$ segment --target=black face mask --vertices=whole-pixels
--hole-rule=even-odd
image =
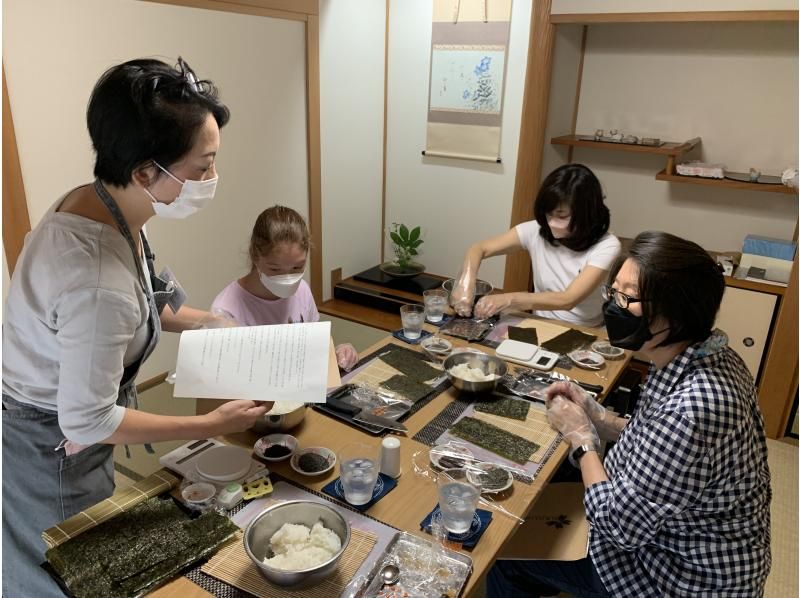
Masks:
[[[649,323],[645,317],[633,315],[629,310],[620,307],[612,299],[605,302],[603,306],[603,314],[610,345],[635,351],[640,350],[644,343],[652,339],[654,335],[649,328]]]

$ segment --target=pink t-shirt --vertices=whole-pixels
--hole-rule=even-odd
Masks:
[[[295,294],[287,298],[271,300],[263,299],[252,294],[246,290],[239,284],[238,280],[234,280],[219,293],[212,304],[212,309],[218,308],[229,312],[240,325],[251,326],[319,321],[319,314],[309,287],[305,280],[301,282]]]

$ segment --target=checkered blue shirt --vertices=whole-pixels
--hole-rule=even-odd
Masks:
[[[771,562],[769,509],[771,494],[765,435],[752,379],[743,360],[727,346],[727,336],[716,330],[707,341],[690,346],[662,370],[651,369],[635,412],[604,462],[609,481],[593,484],[585,494],[585,505],[590,527],[590,554],[599,575],[610,595],[643,597],[666,596],[761,597]]]

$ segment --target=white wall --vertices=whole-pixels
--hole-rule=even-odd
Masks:
[[[765,173],[778,174],[786,167],[798,165],[798,40],[796,23],[685,23],[675,24],[593,25],[589,27],[576,132],[591,133],[596,129],[616,128],[631,134],[681,141],[698,136],[702,138],[702,159],[726,164],[730,170],[746,171],[753,165]],[[612,230],[629,238],[646,229],[661,229],[689,238],[712,250],[737,251],[748,232],[787,239],[792,237],[797,216],[797,197],[792,195],[732,190],[657,181],[653,176],[665,167],[664,157],[587,149],[576,149],[573,161],[584,162],[594,170],[602,182],[612,214]]]
[[[182,222],[152,219],[147,226],[159,268],[169,264],[187,290],[190,305],[207,308],[219,290],[246,270],[246,247],[255,217],[266,207],[280,201],[307,215],[307,173],[305,111],[305,26],[299,22],[126,0],[5,0],[3,7],[3,56],[29,210],[33,226],[56,199],[71,188],[92,180],[93,157],[85,123],[85,106],[97,77],[109,66],[131,58],[156,55],[172,63],[181,54],[201,76],[216,82],[233,115],[229,124],[223,131],[218,163],[220,182],[215,202],[202,213]],[[174,367],[178,336],[167,333],[140,375],[140,380]]]
[[[381,0],[322,0],[320,4],[320,67],[323,252],[323,287],[325,300],[331,297],[330,270],[341,267],[345,278],[375,265],[380,261],[383,129],[385,2]]]
[[[443,275],[456,275],[466,250],[475,241],[508,231],[515,175],[523,90],[527,58],[531,1],[513,2],[510,42],[508,51],[501,148],[502,165],[461,160],[420,156],[425,147],[430,53],[432,4],[430,0],[413,2],[392,2],[390,6],[388,94],[387,194],[386,223],[402,222],[410,226],[422,225],[424,242],[419,260],[426,265],[428,271]],[[480,275],[499,287],[503,282],[504,258],[495,258],[484,263]],[[386,255],[391,256],[391,245],[386,243]]]

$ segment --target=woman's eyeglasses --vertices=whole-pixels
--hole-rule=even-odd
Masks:
[[[641,298],[632,297],[621,292],[608,285],[601,285],[601,293],[604,300],[608,300],[613,299],[618,306],[623,309],[627,309],[630,304],[635,303],[641,303]]]

